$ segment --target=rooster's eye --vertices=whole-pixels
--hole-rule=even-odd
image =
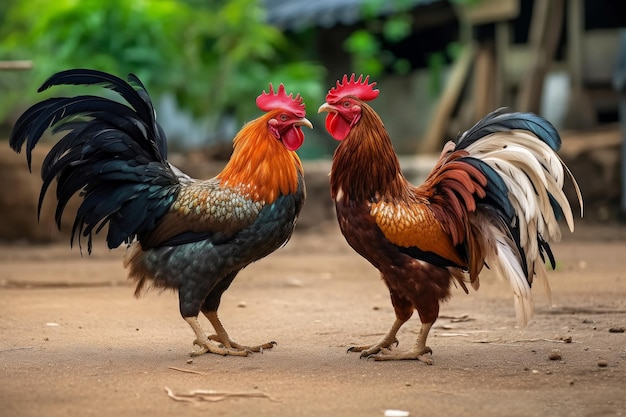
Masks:
[[[283,122],[287,121],[288,117],[284,114],[281,114],[280,117],[281,121],[283,121]]]
[[[343,107],[346,108],[350,107],[351,104],[350,101],[344,101],[343,103]]]

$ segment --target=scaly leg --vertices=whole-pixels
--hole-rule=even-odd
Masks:
[[[214,328],[216,332],[216,334],[209,336],[207,339],[218,342],[228,350],[234,352],[245,352],[246,354],[249,352],[263,352],[264,349],[270,349],[276,345],[275,340],[258,346],[244,346],[232,340],[227,333],[219,319],[216,311],[210,311],[206,312],[203,312]]]
[[[223,355],[248,356],[248,351],[244,350],[236,350],[227,348],[211,342],[207,337],[205,333],[202,329],[196,317],[185,317],[185,319],[195,333],[196,337],[193,343],[201,348],[200,350],[190,352],[190,356],[198,356],[207,353],[213,353]]]
[[[396,318],[392,326],[385,336],[378,342],[374,345],[356,346],[352,346],[347,349],[347,352],[361,352],[360,358],[369,357],[380,352],[384,349],[389,349],[392,344],[398,345],[398,341],[396,337],[397,333],[401,327],[406,321]]]
[[[433,353],[430,347],[426,346],[426,340],[433,323],[422,323],[415,345],[410,351],[404,352],[389,352],[382,351],[376,354],[367,356],[377,361],[402,360],[418,360],[430,365],[433,363],[431,359],[424,356],[427,353]]]

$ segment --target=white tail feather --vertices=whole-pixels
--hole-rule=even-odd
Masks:
[[[514,304],[518,325],[520,327],[525,327],[534,314],[534,310],[530,285],[524,272],[519,262],[519,255],[515,249],[515,244],[508,235],[494,226],[492,229],[492,234],[495,238],[496,250],[487,254],[486,262],[490,267],[498,276],[507,280],[510,284],[513,290],[514,296]]]
[[[565,220],[570,230],[574,228],[573,214],[569,203],[562,189],[566,175],[570,177],[574,185],[582,212],[582,198],[578,186],[571,173],[554,150],[530,132],[521,130],[512,130],[488,135],[466,147],[470,156],[481,160],[490,166],[502,179],[508,190],[508,197],[520,224],[511,226],[519,226],[520,246],[526,260],[525,268],[521,267],[522,258],[517,246],[505,228],[492,223],[488,231],[489,239],[495,239],[485,260],[494,272],[508,281],[513,289],[516,314],[519,326],[524,327],[532,317],[534,311],[530,286],[534,274],[543,282],[547,295],[551,300],[551,294],[544,263],[541,257],[538,239],[540,237],[548,242],[558,241],[561,237],[560,227],[550,200],[550,194],[561,208]]]

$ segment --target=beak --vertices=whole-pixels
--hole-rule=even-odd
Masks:
[[[302,118],[294,123],[295,126],[305,126],[311,129],[313,129],[313,126],[311,122],[306,118]]]
[[[318,113],[326,112],[330,113],[332,112],[336,112],[336,110],[332,106],[327,103],[323,103],[320,107],[319,106]]]

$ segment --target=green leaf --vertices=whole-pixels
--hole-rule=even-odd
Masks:
[[[345,40],[344,46],[349,53],[367,56],[372,56],[376,54],[380,51],[380,45],[377,39],[370,33],[364,30],[356,30]]]
[[[412,29],[412,20],[411,16],[407,14],[401,15],[390,18],[384,23],[383,28],[383,35],[385,39],[391,42],[397,42],[402,40],[407,37],[411,33]]]

